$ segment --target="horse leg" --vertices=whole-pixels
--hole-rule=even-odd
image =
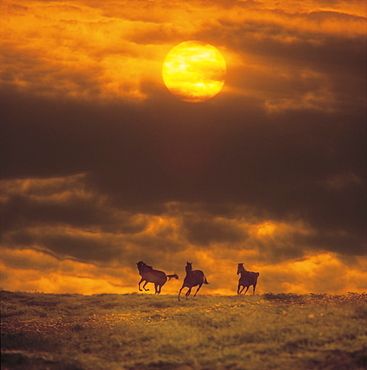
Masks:
[[[141,290],[140,285],[144,280],[142,277],[138,284],[138,287],[139,291],[142,291],[142,288]]]
[[[148,284],[148,282],[147,280],[143,286],[143,288],[145,291],[149,291],[150,290],[144,287]]]
[[[200,289],[202,285],[203,284],[200,284],[197,289],[194,295],[194,298]]]
[[[255,294],[256,284],[257,283],[253,284],[253,296]]]
[[[240,292],[241,284],[238,284],[237,293],[238,294],[242,293]]]
[[[187,300],[191,292],[192,287],[189,287],[189,288],[185,295],[186,295],[186,298]]]
[[[181,292],[184,287],[184,284],[179,291],[178,297],[178,301],[180,301],[180,296]]]
[[[246,294],[249,288],[249,286],[247,286],[246,289],[247,290],[243,293]]]

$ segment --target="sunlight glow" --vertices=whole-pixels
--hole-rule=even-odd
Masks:
[[[163,64],[162,74],[164,82],[171,93],[184,101],[194,103],[206,101],[219,93],[224,84],[224,79],[226,71],[226,64],[224,58],[216,48],[211,45],[197,41],[187,41],[176,46],[168,53]]]
[[[270,222],[266,222],[257,226],[257,234],[260,236],[268,235],[272,235],[275,231],[276,230],[276,226],[274,223]]]

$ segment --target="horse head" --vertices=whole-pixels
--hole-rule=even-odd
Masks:
[[[243,265],[245,263],[238,263],[237,275],[241,274],[240,273],[245,271],[245,269]]]
[[[190,263],[191,262],[187,262],[187,264],[185,268],[186,271],[192,271],[192,262]]]
[[[137,265],[138,270],[141,271],[143,268],[145,264],[143,261],[140,261],[136,263]]]

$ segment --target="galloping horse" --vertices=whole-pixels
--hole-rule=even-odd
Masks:
[[[255,292],[255,290],[259,273],[260,272],[252,272],[248,271],[243,267],[243,263],[239,263],[238,265],[237,274],[241,274],[238,285],[237,294],[241,294],[245,287],[246,288],[245,295],[251,285],[253,286],[253,295]],[[240,290],[241,286],[244,287]]]
[[[143,291],[142,290],[139,285],[144,281],[143,289],[146,291],[150,290],[145,288],[148,282],[154,283],[155,287],[155,294],[159,294],[163,285],[172,278],[178,279],[177,274],[167,275],[162,271],[156,270],[142,261],[137,262],[137,266],[139,273],[142,277],[138,284],[139,291]]]
[[[187,264],[185,268],[186,272],[186,276],[184,280],[183,284],[180,290],[179,289],[178,299],[180,302],[180,296],[181,292],[184,287],[188,287],[189,288],[185,295],[186,295],[186,299],[188,298],[191,292],[192,287],[199,285],[194,295],[194,298],[198,292],[203,284],[209,284],[202,270],[192,270],[192,263],[187,262]]]

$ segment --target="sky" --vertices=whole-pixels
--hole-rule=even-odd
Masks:
[[[237,294],[237,263],[244,263],[246,270],[260,272],[257,293],[315,293],[342,294],[367,291],[366,215],[366,8],[363,1],[349,0],[269,0],[194,0],[186,3],[178,0],[68,0],[2,0],[1,5],[0,37],[1,253],[1,288],[6,290],[88,294],[137,292],[138,274],[136,263],[141,260],[168,274],[178,273],[179,279],[167,282],[161,292],[175,295],[182,285],[187,261],[205,272],[208,281],[199,294]],[[197,40],[216,46],[226,61],[226,77],[222,92],[205,102],[193,103],[182,101],[170,93],[162,80],[162,64],[169,51],[176,45],[189,40]]]

